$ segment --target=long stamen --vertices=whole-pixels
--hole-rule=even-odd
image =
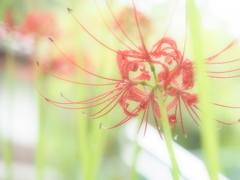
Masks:
[[[227,73],[231,72],[238,71],[240,70],[240,68],[237,69],[225,71],[208,71],[208,73]]]
[[[119,102],[120,101],[116,101],[116,102],[109,110],[102,114],[96,117],[93,117],[96,115],[100,113],[112,104],[113,101],[116,100],[117,97],[116,97],[110,102],[112,103],[108,103],[106,106],[96,113],[92,115],[88,116],[86,113],[82,112],[84,115],[85,116],[91,119],[95,119],[105,116],[107,114],[116,107]]]
[[[83,107],[69,107],[58,105],[60,103],[55,103],[51,101],[49,101],[50,103],[58,107],[66,109],[85,109],[95,107],[103,104],[107,102],[105,101],[92,105]]]
[[[112,94],[110,93],[108,94],[107,94],[101,97],[99,97],[91,101],[87,101],[87,103],[85,99],[85,101],[71,102],[73,101],[63,102],[59,102],[51,100],[47,100],[50,101],[57,104],[64,104],[71,105],[75,104],[73,105],[77,104],[75,105],[80,104],[87,104],[94,103],[103,99],[109,96],[110,95]],[[104,100],[104,101],[108,101],[114,98],[115,98],[116,95],[111,96],[113,97],[109,97],[109,98]]]
[[[114,99],[112,100],[104,107],[99,111],[91,115],[86,115],[84,112],[83,114],[89,118],[94,119],[100,118],[101,117],[105,115],[111,111],[115,106],[116,108],[116,106],[119,102],[119,98],[116,102],[108,111],[101,115],[97,117],[93,117],[100,113],[112,104],[119,96],[122,97],[127,91],[127,87],[125,90],[121,92],[114,96]]]
[[[143,45],[145,56],[146,54],[148,59],[149,57],[150,59],[149,54],[144,41],[140,28],[138,19],[137,14],[136,6],[134,2],[134,0],[132,0],[132,2],[134,9],[134,15],[137,26],[138,32],[142,43],[142,47]]]
[[[180,118],[181,128],[182,126],[182,131],[185,137],[187,137],[186,133],[184,129],[184,126],[182,116],[181,102],[181,99],[183,98],[179,98],[179,104],[178,102],[179,106]],[[181,97],[181,96],[180,95],[180,97]]]
[[[132,117],[126,116],[124,119],[115,125],[111,127],[105,127],[101,124],[100,123],[100,128],[105,129],[112,129],[121,125],[129,121]],[[134,113],[134,114],[139,112],[138,109],[138,107],[137,107],[130,113]]]
[[[117,127],[129,121],[132,117],[126,116],[124,119],[115,125],[110,127],[106,127],[101,124],[100,123],[100,128],[103,129],[112,129]]]
[[[174,126],[174,138],[177,137],[176,130],[176,123]],[[177,104],[175,110],[175,115],[177,116],[179,104]]]
[[[234,45],[239,41],[235,39],[235,40],[232,41],[228,46],[218,53],[217,54],[210,57],[205,60],[207,60],[207,64],[208,63],[224,52]]]
[[[163,139],[162,134],[160,130],[160,127],[158,122],[159,118],[157,117],[156,116],[154,112],[153,108],[152,109],[154,121],[155,124],[158,132],[161,138],[162,139]],[[156,103],[156,102],[152,100],[151,102],[152,108],[153,106],[153,104]]]
[[[81,23],[76,17],[73,13],[73,10],[69,8],[67,8],[68,11],[74,19],[85,32],[97,42],[103,46],[104,47],[112,51],[112,52],[116,52],[114,53],[125,55],[123,56],[136,57],[133,55],[125,54],[120,51],[115,50],[103,43],[89,32]]]
[[[39,67],[41,69],[48,74],[58,79],[68,82],[82,85],[96,86],[100,86],[113,85],[119,84],[120,83],[115,83],[101,84],[94,84],[86,83],[82,83],[75,81],[70,80],[62,78],[62,77],[57,76],[50,72],[46,69],[40,66],[39,64],[37,61],[37,64]]]
[[[103,15],[100,10],[96,1],[97,0],[94,0],[94,2],[99,14],[100,14],[101,18],[102,19],[104,23],[107,28],[111,33],[119,42],[132,51],[137,52],[134,50],[121,40],[112,30],[107,23]]]
[[[143,136],[145,137],[147,129],[148,123],[149,113],[149,109],[150,103],[148,99],[148,102],[146,106],[146,111],[145,109],[144,114],[145,116],[145,111],[146,113],[145,124],[144,131],[144,135]],[[144,116],[142,118],[142,122],[144,117]]]
[[[102,102],[92,105],[84,107],[71,107],[61,106],[57,104],[77,104],[75,103],[64,103],[53,101],[49,99],[42,95],[40,91],[38,90],[40,93],[47,101],[56,106],[59,107],[66,109],[84,109],[93,107],[101,105],[108,102],[108,101],[112,99],[116,99],[115,97],[117,96],[115,95],[107,99]],[[87,103],[83,103],[81,104],[85,104]],[[120,93],[122,93],[121,91]],[[80,104],[79,102],[78,104]]]
[[[52,38],[49,38],[49,39],[53,44],[65,58],[72,63],[77,67],[81,69],[81,70],[94,76],[99,78],[109,80],[116,81],[120,81],[122,80],[118,80],[104,77],[97,75],[85,69],[80,66],[65,54],[58,46]]]
[[[228,61],[218,62],[212,62],[208,63],[208,62],[205,64],[213,65],[217,65],[230,63],[240,61],[240,59],[237,59]]]
[[[194,107],[190,106],[189,106],[192,111],[201,123],[203,123],[203,122],[200,118],[197,112],[195,111],[200,109],[195,105],[192,106]],[[193,108],[193,107],[197,109],[196,110],[194,109]]]
[[[171,16],[168,24],[165,32],[163,36],[164,37],[166,37],[166,35],[172,22],[174,15],[175,17],[176,10],[178,6],[179,0],[177,0],[176,4],[174,8],[173,13],[171,13],[172,15]]]
[[[240,108],[239,106],[228,106],[216,103],[211,103],[217,106],[228,108]]]
[[[58,104],[87,104],[96,102],[105,98],[112,94],[113,93],[109,93],[105,94],[105,95],[101,97],[102,96],[97,97],[93,97],[96,99],[89,101],[84,100],[86,101],[82,101],[74,102],[67,99],[63,96],[62,97],[70,103],[64,103],[58,102]],[[117,95],[115,95],[112,97],[108,99],[110,99],[115,98],[113,97]],[[53,101],[51,102],[55,102],[55,103],[57,102]]]
[[[184,100],[183,102],[189,114],[196,124],[200,127],[199,123],[197,121],[192,114],[192,112],[188,109],[190,108],[193,112],[195,115],[195,116],[199,117],[195,114],[197,113],[190,107],[192,106],[188,106]]]
[[[232,125],[239,124],[240,123],[240,119],[233,122],[228,123],[226,122],[221,121],[216,119],[213,119],[220,123],[227,125]]]
[[[228,122],[224,122],[216,119],[213,119],[216,121],[223,124],[230,125],[234,125],[240,123],[240,119],[237,120],[229,123]],[[229,108],[240,108],[240,107],[238,107],[226,106],[214,103],[211,103],[215,105],[224,107]],[[195,104],[194,107],[198,109],[199,110],[200,110]]]
[[[180,65],[183,60],[185,55],[186,48],[187,38],[187,29],[188,15],[188,11],[186,11],[186,15],[185,22],[186,20],[185,25],[185,30],[184,43],[182,57],[180,61]],[[188,9],[187,4],[187,0],[185,5],[186,9]]]
[[[214,76],[208,75],[208,77],[213,78],[224,79],[233,78],[240,77],[240,75],[230,76],[220,76],[222,77],[218,76]]]
[[[103,93],[97,96],[95,96],[91,98],[81,101],[72,101],[68,99],[64,96],[62,95],[64,94],[61,94],[63,98],[69,102],[77,104],[80,103],[81,104],[82,102],[82,104],[86,103],[90,103],[96,100],[97,102],[97,98],[99,101],[102,97],[102,96],[106,97],[114,92],[115,91],[120,89],[118,88],[116,88],[112,90],[105,93]]]
[[[139,133],[140,130],[142,126],[143,122],[145,118],[146,112],[148,111],[148,107],[149,103],[147,103],[146,107],[147,107],[144,111],[142,116],[140,124],[137,132]],[[145,132],[144,135],[145,137]]]
[[[124,35],[136,48],[140,50],[139,48],[131,39],[126,33],[121,26],[117,20],[117,19],[110,6],[107,0],[105,0],[105,2],[109,10],[112,15],[112,16],[114,19],[114,20],[118,27]]]

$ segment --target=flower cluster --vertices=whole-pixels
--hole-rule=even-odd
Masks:
[[[62,95],[64,102],[55,101],[48,98],[41,94],[47,101],[58,107],[69,109],[84,109],[101,106],[100,110],[92,114],[88,115],[84,113],[86,117],[93,119],[102,117],[110,112],[117,106],[120,106],[126,117],[116,124],[110,127],[101,126],[101,128],[111,129],[119,126],[127,122],[134,117],[141,116],[141,127],[145,120],[145,125],[144,129],[146,133],[147,124],[150,118],[153,118],[156,127],[160,134],[161,118],[160,108],[158,102],[158,98],[164,98],[166,105],[166,110],[168,114],[168,121],[171,126],[181,125],[184,136],[185,134],[182,111],[183,105],[197,125],[203,126],[198,114],[201,111],[198,106],[198,95],[189,91],[195,87],[195,77],[194,79],[195,69],[194,62],[184,56],[184,53],[180,51],[175,40],[169,37],[163,37],[152,46],[150,50],[147,49],[140,28],[136,9],[134,5],[133,13],[134,12],[136,24],[142,45],[137,47],[137,50],[130,48],[123,50],[115,50],[101,42],[86,29],[75,17],[71,9],[68,9],[69,12],[82,28],[93,38],[105,47],[116,53],[116,61],[119,73],[120,79],[116,79],[108,78],[95,74],[80,66],[73,61],[63,53],[55,42],[51,39],[56,48],[60,51],[65,58],[74,64],[83,71],[93,76],[112,82],[103,84],[93,84],[76,82],[61,78],[53,74],[43,67],[39,66],[46,72],[62,80],[79,84],[93,86],[114,86],[111,90],[94,97],[81,101],[73,101],[68,99]],[[215,55],[206,59],[206,64],[210,65],[215,58],[232,47],[236,43],[234,41],[224,49]],[[219,104],[213,103],[214,105],[231,108],[240,108],[236,107],[224,106]],[[216,121],[225,124],[234,124],[239,122],[227,123],[217,120]],[[160,91],[163,97],[157,97],[157,91]],[[239,60],[223,62],[228,63]],[[216,76],[209,76],[210,77],[218,78]],[[81,105],[81,107],[76,107],[76,105]],[[210,71],[208,74],[215,73]],[[216,73],[226,73],[224,72],[215,72]]]

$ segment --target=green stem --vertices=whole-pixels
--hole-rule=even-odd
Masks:
[[[171,129],[169,123],[168,118],[164,101],[162,91],[158,88],[157,92],[158,94],[158,101],[160,108],[161,115],[163,128],[164,134],[164,139],[166,143],[167,147],[171,162],[172,166],[172,173],[174,180],[179,180],[179,170],[175,156],[172,144],[172,136]]]
[[[7,116],[8,116],[6,127],[9,134],[9,137],[5,137],[3,140],[3,158],[5,165],[6,180],[12,180],[13,178],[12,171],[13,153],[12,134],[12,128],[13,118],[12,113],[8,110],[11,109],[12,109],[13,103],[14,86],[15,82],[15,62],[14,53],[10,46],[8,47],[6,51],[6,81],[7,91],[8,103],[5,105],[8,106]],[[11,45],[11,41],[9,41],[9,46]]]
[[[36,100],[38,111],[38,136],[35,154],[36,177],[37,180],[43,180],[44,178],[44,174],[45,156],[44,152],[45,148],[44,128],[46,122],[45,121],[46,115],[45,108],[43,102],[45,101],[36,91]],[[34,78],[38,84],[38,88],[40,89],[44,89],[45,87],[44,82],[45,78],[44,75],[41,70],[37,67],[33,65],[34,71]],[[39,61],[38,60],[40,59],[39,50],[39,37],[37,37],[36,40],[36,42],[34,46],[35,48],[32,57],[35,61],[34,63]]]
[[[78,134],[79,140],[78,138],[79,150],[79,160],[82,167],[82,178],[85,179],[87,178],[89,173],[88,174],[88,169],[89,165],[87,164],[91,163],[89,161],[88,149],[89,149],[87,137],[87,120],[84,118],[83,117],[82,113],[76,112],[77,113],[77,117],[79,117],[77,122],[78,124]]]
[[[208,170],[211,180],[218,180],[218,174],[220,167],[219,168],[218,149],[218,138],[216,132],[214,129],[213,119],[212,119],[209,101],[209,84],[205,75],[206,71],[204,62],[203,49],[201,39],[201,32],[200,34],[201,26],[201,21],[200,16],[197,10],[193,0],[188,0],[189,21],[189,25],[191,36],[192,44],[194,55],[196,62],[196,77],[197,81],[196,81],[199,91],[198,93],[200,101],[199,105],[202,113],[201,118],[203,121],[204,126],[201,133],[202,139],[202,143],[203,147]]]
[[[45,125],[44,118],[44,114],[45,114],[42,97],[37,96],[38,116],[38,136],[36,150],[35,156],[36,170],[36,179],[39,180],[43,180],[44,160],[45,162],[44,150],[45,143],[44,134],[44,123]],[[43,86],[43,81],[41,72],[38,72],[37,78],[39,83],[38,84],[38,88],[42,88]]]
[[[12,153],[13,153],[12,150],[12,141],[10,140],[5,140],[3,146],[4,144],[3,151],[3,156],[5,167],[5,176],[6,180],[10,180],[14,179],[12,177],[12,160],[13,162]]]

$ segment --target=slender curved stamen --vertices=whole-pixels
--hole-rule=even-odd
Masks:
[[[135,56],[127,54],[121,53],[121,52],[114,49],[113,49],[105,44],[103,43],[89,32],[80,22],[75,16],[72,12],[73,11],[69,8],[67,8],[68,11],[75,20],[86,33],[93,38],[93,39],[106,48],[112,51],[112,52],[116,52],[114,53],[125,55],[123,56],[135,57]]]
[[[50,103],[58,107],[66,109],[85,109],[95,107],[103,104],[107,102],[108,101],[104,101],[93,105],[82,107],[68,107],[59,105],[57,105],[61,103],[56,103],[48,100]]]
[[[186,11],[186,15],[185,22],[186,20],[185,25],[185,30],[184,43],[183,48],[182,57],[179,64],[181,64],[184,58],[186,50],[187,38],[187,29],[188,15],[188,11]],[[188,5],[186,0],[185,5],[186,10],[189,8],[187,7]]]
[[[96,102],[103,99],[112,94],[113,93],[108,93],[104,95],[102,94],[98,96],[100,97],[95,96],[94,99],[95,100],[87,101],[88,100],[73,102],[75,101],[71,101],[63,96],[62,97],[70,103],[62,103],[58,102],[58,104],[87,104]],[[115,98],[113,97],[117,95],[115,95],[111,98]],[[52,101],[55,102],[56,104],[56,101]]]
[[[240,108],[239,106],[228,106],[216,103],[211,103],[217,106],[228,108]]]
[[[175,124],[174,127],[174,137],[176,137],[177,136],[176,131],[176,125],[178,124]],[[177,117],[178,109],[178,103],[175,108],[175,114]]]
[[[41,69],[48,74],[58,79],[68,82],[82,85],[95,86],[99,86],[114,85],[118,84],[120,83],[115,83],[101,84],[95,84],[85,83],[81,83],[79,82],[66,79],[60,77],[55,75],[39,65],[39,62],[38,65],[40,69]]]
[[[147,55],[147,59],[151,58],[150,57],[144,41],[140,28],[138,20],[136,6],[134,2],[134,0],[132,0],[132,2],[134,9],[134,15],[137,26],[138,31],[142,44],[142,45],[144,49],[144,54]]]
[[[182,131],[185,137],[186,137],[186,133],[184,127],[182,115],[181,102],[181,98],[183,102],[184,102],[184,101],[180,95],[179,99],[179,103],[178,103],[180,115],[180,121],[182,129]]]
[[[175,17],[176,10],[178,6],[179,2],[179,0],[177,0],[176,4],[173,10],[173,12],[171,16],[168,24],[165,32],[163,36],[164,37],[166,37],[166,35],[169,29],[172,22],[174,15]]]
[[[107,97],[109,95],[113,93],[115,91],[120,89],[118,88],[116,88],[112,90],[105,93],[103,93],[97,96],[95,96],[91,98],[81,101],[72,101],[68,99],[64,96],[61,94],[63,98],[69,102],[76,103],[74,104],[83,103],[81,104],[85,103],[89,103],[94,102],[92,101],[98,99],[96,98],[101,98],[103,96]]]
[[[195,105],[192,106],[194,107],[190,106],[189,106],[192,111],[201,123],[203,123],[203,122],[199,116],[195,109],[193,109],[193,107],[197,109],[198,110],[200,109]]]
[[[212,78],[225,79],[233,78],[240,77],[240,75],[230,76],[224,76],[226,77],[222,76],[223,77],[217,76],[212,76],[208,75],[208,77]]]
[[[237,40],[233,40],[228,46],[218,53],[217,54],[210,57],[205,60],[207,60],[207,64],[208,63],[224,52],[234,45],[239,41]]]
[[[114,20],[116,23],[118,27],[124,35],[136,48],[140,50],[139,48],[131,39],[122,28],[118,21],[117,20],[117,19],[110,6],[107,0],[105,0],[105,2],[109,10],[112,15],[112,16],[114,19]]]
[[[225,71],[206,71],[209,73],[226,73],[238,71],[240,70],[240,68],[238,69],[231,70]]]
[[[131,119],[132,119],[132,117],[126,116],[124,119],[115,125],[110,127],[106,127],[101,124],[100,123],[100,128],[105,129],[112,129],[117,127],[127,122]],[[137,112],[137,108],[135,108],[132,112],[132,113],[136,113]]]
[[[230,125],[234,125],[240,123],[240,119],[236,121],[228,123],[229,122],[225,122],[215,119],[214,120],[216,121],[223,124]],[[240,107],[236,107],[226,106],[214,103],[211,103],[218,106],[220,106],[230,108],[240,108]],[[197,108],[198,110],[200,109],[196,106],[193,107]]]
[[[147,110],[145,109],[142,116],[140,124],[138,128],[137,134],[138,133],[139,134],[141,128],[146,114]]]
[[[49,38],[49,39],[53,44],[65,58],[79,68],[85,72],[90,74],[96,77],[103,79],[115,81],[120,81],[122,80],[118,80],[104,77],[97,75],[85,69],[80,66],[65,54],[58,46],[53,40],[54,39]]]
[[[190,107],[186,104],[187,103],[183,101],[184,104],[189,114],[196,124],[200,127],[199,123],[197,121],[194,117],[192,113],[193,112],[198,118],[199,120],[199,118],[196,114],[196,113],[191,107],[190,105]],[[192,111],[192,112],[188,109],[190,108]]]
[[[100,14],[101,18],[102,19],[104,23],[107,28],[116,39],[127,48],[131,50],[131,51],[138,52],[134,50],[121,40],[112,30],[107,23],[105,19],[98,6],[96,2],[96,0],[94,0],[94,2],[99,14]]]
[[[230,63],[240,61],[240,59],[236,59],[234,60],[227,61],[219,62],[213,62],[207,63],[205,64],[213,65],[217,65]]]
[[[150,102],[148,102],[146,106],[146,108],[142,117],[141,123],[141,125],[145,118],[145,120],[144,135],[143,136],[147,135],[146,134],[148,122],[149,114],[149,110]]]
[[[159,134],[161,139],[163,139],[162,134],[160,130],[160,127],[158,121],[159,118],[157,117],[152,107],[152,111],[155,125]],[[151,102],[151,106],[153,106],[154,102],[155,103],[153,99]]]
[[[108,96],[112,94],[110,93],[105,95],[101,97],[100,96],[97,100],[97,98],[91,101],[86,102],[86,99],[84,103],[84,101],[73,102],[71,101],[65,102],[61,102],[50,100],[48,101],[50,101],[57,104],[62,104],[71,105],[86,104],[94,103],[103,99],[106,101],[108,101],[114,98],[115,98],[116,95],[112,95],[114,96],[107,98],[109,99],[105,99],[104,98],[108,97]]]
[[[240,120],[239,120],[232,122],[229,123],[225,122],[215,119],[213,119],[222,124],[228,125],[232,125],[239,124],[240,122]]]
[[[117,97],[114,98],[114,99],[99,111],[97,113],[90,115],[90,116],[86,114],[83,112],[82,113],[87,117],[91,119],[95,119],[105,116],[107,114],[116,107],[119,102],[120,101],[116,101],[116,102],[109,110],[102,114],[96,117],[93,117],[100,113],[112,104],[113,101],[117,99]]]
[[[110,127],[106,127],[101,124],[103,123],[100,124],[100,128],[103,129],[112,129],[117,127],[129,121],[132,117],[126,116],[123,120],[115,125]]]
[[[112,100],[104,107],[99,111],[91,115],[87,115],[85,114],[88,118],[95,119],[99,118],[107,114],[115,107],[116,107],[116,106],[119,102],[119,98],[114,105],[105,113],[104,114],[97,117],[93,117],[100,113],[105,109],[111,105],[114,101],[116,99],[120,96],[121,97],[127,92],[127,88],[122,92],[121,92],[116,95],[115,96],[113,100]]]

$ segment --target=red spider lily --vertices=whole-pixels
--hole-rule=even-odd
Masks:
[[[22,27],[22,32],[25,33],[29,34],[30,33],[36,33],[39,35],[49,35],[51,36],[55,34],[56,32],[55,28],[56,21],[54,15],[48,12],[41,12],[35,11],[26,15]]]
[[[157,100],[156,91],[158,90],[164,93],[165,102],[170,102],[166,108],[168,115],[169,124],[175,126],[180,122],[183,134],[186,136],[182,114],[182,104],[186,108],[192,119],[201,127],[203,126],[198,114],[201,110],[197,107],[198,99],[197,94],[188,92],[195,86],[194,71],[194,62],[184,57],[185,45],[183,51],[180,51],[175,40],[169,37],[163,37],[153,45],[150,51],[146,47],[143,36],[140,29],[138,16],[135,5],[133,0],[133,13],[140,41],[142,46],[138,46],[129,37],[121,26],[108,4],[109,9],[120,30],[136,49],[131,48],[121,41],[119,37],[115,35],[103,18],[105,24],[115,38],[127,48],[126,50],[116,50],[106,45],[88,31],[75,16],[72,10],[68,8],[68,11],[86,33],[103,46],[116,54],[116,60],[121,80],[103,77],[93,73],[78,65],[72,59],[65,55],[59,47],[50,39],[58,50],[60,51],[65,58],[83,71],[98,78],[106,80],[114,81],[113,83],[99,84],[82,83],[71,81],[55,75],[44,68],[40,66],[47,73],[59,79],[66,81],[83,85],[96,86],[101,86],[116,85],[113,89],[94,97],[81,101],[72,101],[63,96],[65,102],[51,100],[41,94],[47,101],[58,107],[69,109],[85,109],[98,106],[102,107],[100,110],[90,115],[84,115],[93,119],[102,117],[107,114],[118,105],[121,107],[126,117],[114,126],[108,127],[100,126],[103,128],[109,129],[117,127],[129,121],[133,117],[137,117],[142,113],[140,128],[145,120],[145,133],[151,112],[156,126],[161,136],[159,121],[161,118],[159,107]],[[234,45],[236,41],[233,42],[217,54],[206,59],[206,65],[216,64],[211,62],[222,53],[226,51]],[[224,73],[237,71],[240,69],[228,70],[230,71],[214,72],[209,71],[208,73]],[[240,108],[240,107],[234,107],[213,103],[213,105],[230,108]],[[222,64],[239,61],[239,59],[235,59],[237,60],[218,62]],[[217,120],[219,123],[232,125],[240,121],[228,123]],[[169,112],[174,110],[174,114]],[[239,75],[230,77],[239,77]],[[83,105],[80,107],[75,105]],[[208,76],[211,77],[216,77],[218,76]],[[180,118],[177,118],[178,113]],[[225,78],[227,77],[218,77]],[[186,45],[186,37],[185,42]]]

